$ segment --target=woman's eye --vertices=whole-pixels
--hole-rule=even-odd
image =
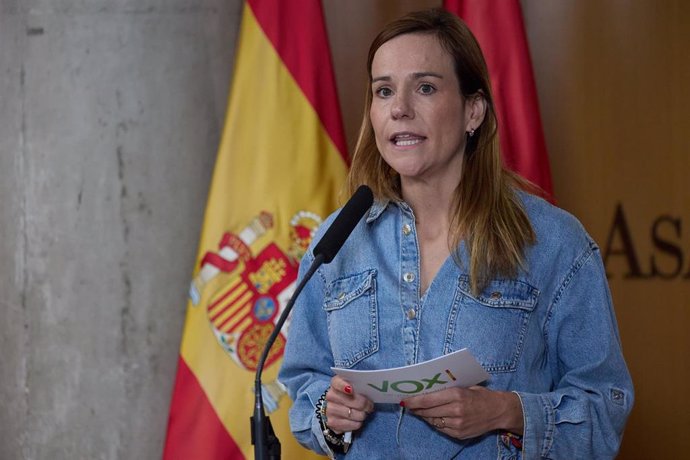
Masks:
[[[435,92],[435,88],[432,85],[428,84],[421,84],[419,88],[419,92],[426,95],[432,94]]]
[[[376,90],[376,95],[380,97],[388,97],[392,95],[392,91],[390,88],[386,87],[381,87]]]

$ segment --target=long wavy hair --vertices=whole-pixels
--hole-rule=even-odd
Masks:
[[[400,177],[383,159],[377,148],[375,136],[369,115],[373,97],[371,81],[372,62],[379,47],[391,39],[404,34],[430,34],[436,36],[440,44],[452,58],[462,98],[483,97],[486,102],[486,112],[483,122],[467,140],[463,157],[462,176],[454,194],[450,212],[449,244],[456,263],[460,265],[460,242],[464,239],[469,259],[469,273],[472,292],[478,294],[491,279],[499,277],[514,278],[524,263],[524,252],[527,246],[533,244],[536,238],[529,220],[515,192],[516,188],[535,190],[530,183],[505,168],[501,159],[496,118],[487,67],[478,43],[465,23],[453,14],[441,9],[432,9],[409,14],[387,25],[372,42],[367,61],[369,84],[366,95],[364,114],[348,178],[348,188],[351,194],[361,183],[371,187],[377,200],[402,200]]]

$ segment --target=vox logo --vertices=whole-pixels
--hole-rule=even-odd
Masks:
[[[424,378],[417,380],[410,379],[394,381],[384,380],[378,385],[368,383],[367,385],[382,393],[387,393],[390,391],[406,394],[413,394],[432,389],[436,385],[443,385],[449,382],[441,379],[443,373],[439,373],[430,378]],[[447,372],[451,377],[452,375],[448,371]]]

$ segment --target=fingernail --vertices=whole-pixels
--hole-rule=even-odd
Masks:
[[[400,401],[399,405],[402,407],[405,407],[405,401]]]
[[[346,385],[344,388],[344,392],[348,394],[352,394],[353,391],[351,386],[350,385]]]

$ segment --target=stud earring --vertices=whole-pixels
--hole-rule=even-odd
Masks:
[[[469,137],[473,137],[474,133],[475,133],[475,129],[470,129],[470,131],[468,133]]]

